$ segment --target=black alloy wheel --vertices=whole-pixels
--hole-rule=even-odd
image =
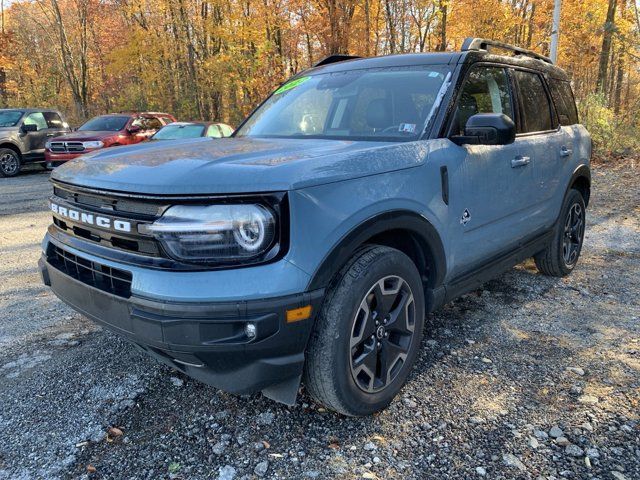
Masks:
[[[359,388],[368,393],[381,391],[394,380],[406,361],[409,348],[411,346],[415,328],[415,300],[409,284],[401,277],[393,275],[382,278],[373,285],[361,301],[353,323],[350,340],[350,363],[351,373],[356,384]]]

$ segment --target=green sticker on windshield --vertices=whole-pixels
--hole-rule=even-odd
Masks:
[[[304,76],[306,77],[301,77],[292,81],[287,83],[279,88],[273,93],[275,94],[279,94],[285,92],[294,88],[300,85],[305,82],[311,78],[310,76]]]

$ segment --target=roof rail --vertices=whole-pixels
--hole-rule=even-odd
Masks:
[[[461,48],[461,51],[479,51],[481,50],[488,51],[488,47],[493,47],[514,52],[516,56],[521,55],[537,59],[550,64],[553,64],[552,60],[547,57],[530,50],[511,45],[506,43],[495,41],[488,39],[468,37],[464,41]]]
[[[343,54],[335,54],[327,57],[314,65],[312,67],[317,67],[330,64],[344,61],[349,60],[362,58],[363,57]]]

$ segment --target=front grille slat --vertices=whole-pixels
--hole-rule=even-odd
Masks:
[[[124,298],[129,298],[131,294],[132,273],[126,271],[113,268],[101,264],[75,255],[51,243],[47,251],[47,260],[50,265],[65,274],[85,284],[114,295]]]
[[[85,148],[82,142],[64,141],[52,141],[49,148],[51,152],[58,153],[76,153],[85,151]]]

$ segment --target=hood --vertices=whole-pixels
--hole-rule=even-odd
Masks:
[[[430,141],[402,142],[384,142],[296,139],[225,138],[219,139],[199,138],[170,142],[155,142],[100,150],[67,163],[53,171],[52,178],[57,181],[93,188],[144,194],[170,195],[175,194],[206,194],[251,193],[290,190],[417,166],[424,161]]]
[[[72,141],[89,141],[102,140],[106,138],[117,136],[122,133],[118,131],[88,131],[77,131],[69,133],[55,137],[55,140]]]

